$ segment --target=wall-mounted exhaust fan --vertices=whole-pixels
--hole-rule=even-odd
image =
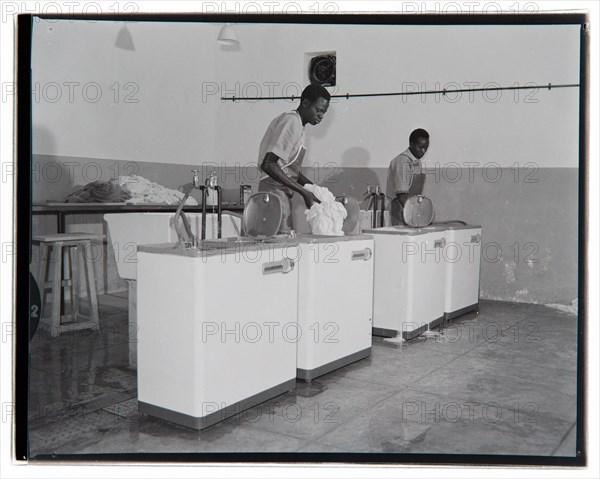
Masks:
[[[325,86],[336,86],[336,55],[329,55],[321,55],[313,57],[310,61],[309,66],[309,78],[311,83],[316,83]]]

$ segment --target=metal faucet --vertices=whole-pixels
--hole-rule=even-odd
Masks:
[[[217,233],[217,238],[221,238],[222,236],[222,190],[221,186],[216,185],[214,188],[216,190],[217,194],[217,222],[218,226]]]
[[[384,225],[385,195],[381,190],[380,185],[376,185],[374,191],[369,184],[364,198],[369,198],[369,202],[366,210],[373,209],[372,214],[372,228],[378,228],[377,214],[378,210],[379,202],[381,202],[380,214],[380,222],[379,227]]]
[[[374,196],[373,216],[372,221],[374,229],[375,228],[377,228],[377,218],[378,204],[380,196],[380,187],[378,184],[375,189]]]
[[[379,185],[376,186],[374,191],[371,187],[371,185],[367,185],[367,193],[365,194],[365,198],[369,198],[369,203],[367,206],[367,211],[373,208],[373,214],[371,217],[371,228],[377,228],[377,205],[381,196]]]
[[[197,247],[197,239],[193,234],[188,219],[183,211],[183,207],[191,192],[194,188],[199,189],[202,193],[202,216],[201,220],[202,224],[201,235],[201,240],[204,240],[206,236],[206,201],[207,191],[205,186],[200,183],[199,174],[197,169],[191,170],[193,174],[192,183],[184,186],[185,193],[184,196],[180,202],[174,218],[174,226],[178,236],[178,246],[188,248]],[[183,232],[179,223],[179,218],[181,215],[186,233]]]
[[[380,222],[379,226],[384,228],[384,221],[385,203],[385,199],[386,197],[384,192],[380,192],[377,190],[379,190],[379,186],[378,185],[376,189],[378,193],[379,192],[380,204]]]
[[[217,183],[217,177],[216,172],[212,172],[205,182],[206,193],[203,197],[203,208],[206,202],[208,194],[208,189],[211,189],[215,191],[217,195],[217,238],[222,238],[222,189]]]
[[[343,193],[343,194],[337,197],[336,196],[336,201],[338,201],[343,205],[347,205],[348,203],[348,199],[345,193]]]
[[[193,174],[193,177],[192,184],[194,188],[200,189],[200,186],[202,186],[200,182],[198,171],[200,170],[196,169],[193,169],[195,170],[191,170]]]

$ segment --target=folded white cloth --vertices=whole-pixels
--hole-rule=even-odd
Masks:
[[[305,210],[306,217],[311,227],[312,234],[317,235],[344,236],[343,228],[343,221],[347,215],[347,211],[341,203],[336,201],[334,196],[326,187],[322,187],[312,184],[308,184],[303,187],[313,193],[321,202],[320,204],[316,203],[309,209]]]

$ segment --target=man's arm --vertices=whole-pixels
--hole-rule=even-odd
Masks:
[[[390,167],[391,171],[390,178],[395,192],[395,196],[403,207],[409,196],[409,190],[411,181],[410,178],[412,173],[410,162],[402,154],[393,161]]]
[[[298,182],[301,186],[305,186],[307,184],[313,184],[313,182],[300,172],[298,176]]]
[[[304,183],[299,182],[301,177],[308,180],[304,175],[300,174],[298,182],[292,181],[283,171],[279,165],[278,162],[280,158],[272,152],[268,152],[265,156],[260,168],[269,176],[284,186],[285,186],[300,194],[304,199],[306,205],[309,209],[314,203],[321,203],[314,194],[303,188]]]

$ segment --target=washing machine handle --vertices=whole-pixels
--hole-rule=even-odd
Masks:
[[[442,238],[438,240],[435,240],[434,245],[435,248],[444,248],[446,244],[446,239],[444,238]]]
[[[284,258],[284,259],[277,261],[266,263],[263,264],[263,275],[281,273],[286,274],[290,272],[294,269],[295,265],[294,260],[288,258]]]
[[[362,250],[354,251],[352,253],[351,260],[358,260],[363,259],[361,260],[368,261],[372,256],[372,252],[371,248],[367,247]]]

